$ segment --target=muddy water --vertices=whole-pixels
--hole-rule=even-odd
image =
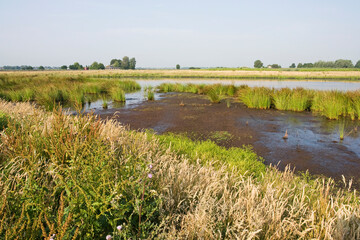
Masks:
[[[114,118],[133,129],[137,130],[146,128],[151,129],[161,134],[167,132],[184,133],[194,139],[211,139],[215,134],[227,132],[225,136],[212,139],[220,145],[227,147],[240,147],[244,145],[252,145],[255,152],[264,158],[266,164],[277,164],[281,170],[289,164],[299,171],[309,170],[312,174],[324,175],[338,179],[343,175],[347,178],[354,178],[359,184],[360,176],[360,133],[359,121],[347,121],[342,123],[338,121],[331,121],[308,112],[297,113],[288,111],[247,109],[242,103],[232,102],[229,109],[224,100],[219,104],[212,105],[208,99],[204,96],[184,93],[180,94],[161,94],[162,99],[151,102],[144,102],[139,105],[128,108],[103,110],[99,109],[95,112],[103,118]],[[339,131],[345,125],[345,139],[340,142]],[[282,137],[287,129],[289,137],[286,141]],[[186,106],[180,106],[181,101]]]

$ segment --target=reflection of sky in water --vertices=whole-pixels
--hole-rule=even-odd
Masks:
[[[347,150],[356,154],[360,158],[360,132],[359,122],[350,120],[342,121],[328,120],[322,117],[314,117],[310,119],[305,119],[295,116],[302,113],[296,113],[288,111],[284,115],[275,117],[268,120],[263,119],[243,118],[238,120],[243,124],[245,124],[247,120],[249,125],[252,125],[258,129],[264,134],[260,141],[270,149],[275,149],[283,147],[286,148],[290,147],[294,149],[298,147],[305,149],[311,152],[315,153],[317,149],[328,150],[328,154],[332,154],[333,149],[345,147]],[[340,141],[340,129],[344,126],[344,140]],[[287,129],[289,137],[286,141],[282,141],[282,137]],[[275,126],[277,127],[271,130],[271,126]],[[337,154],[341,154],[342,151],[337,151]]]
[[[174,79],[165,79],[163,80],[136,80],[141,86],[148,85],[155,87],[165,82],[170,83],[181,83],[185,84],[189,83],[198,84],[219,84],[217,83],[226,84],[233,84],[236,86],[243,85],[247,85],[250,87],[258,87],[281,88],[292,88],[301,87],[309,89],[320,90],[338,90],[343,91],[356,90],[360,89],[360,82],[346,81],[330,81],[298,80],[242,80],[235,80],[221,79],[223,80],[215,79],[180,79],[182,80]]]

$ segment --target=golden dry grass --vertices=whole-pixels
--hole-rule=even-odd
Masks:
[[[114,121],[110,120],[99,124],[99,133],[104,142],[109,142],[113,150],[122,149],[123,155],[128,159],[141,156],[142,161],[153,163],[154,169],[156,192],[162,199],[159,211],[160,216],[157,230],[149,235],[164,239],[360,239],[360,202],[358,193],[347,188],[341,189],[336,188],[334,182],[330,179],[322,179],[318,178],[314,180],[298,176],[288,169],[281,172],[270,166],[264,174],[257,178],[242,175],[234,171],[229,171],[229,166],[219,167],[191,163],[186,156],[179,156],[173,152],[171,148],[164,149],[155,136],[149,136],[144,133],[131,132]],[[18,121],[21,129],[23,121],[32,121],[34,130],[50,134],[56,113],[48,113],[38,109],[27,103],[11,103],[0,100],[0,110]],[[78,117],[66,116],[63,124],[72,126],[74,132],[80,132],[77,125]],[[6,150],[12,151],[12,146],[6,144],[7,135],[3,133],[1,147]],[[6,194],[6,187],[0,181],[0,190]],[[89,124],[95,119],[88,117]],[[13,216],[21,221],[21,216]],[[0,222],[5,220],[1,218],[0,210]],[[84,136],[77,134],[79,138]]]
[[[161,78],[259,78],[282,79],[353,79],[360,80],[360,71],[293,71],[273,70],[269,71],[265,70],[261,71],[257,70],[101,70],[73,71],[69,70],[67,71],[24,71],[20,72],[12,71],[2,71],[0,74],[19,75],[54,75],[74,75],[93,76],[124,77]]]

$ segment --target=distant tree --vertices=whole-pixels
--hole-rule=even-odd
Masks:
[[[280,68],[282,67],[278,64],[273,64],[272,63],[271,68]]]
[[[291,68],[296,68],[296,67],[295,63],[293,63],[288,67]]]
[[[112,65],[117,61],[119,61],[117,59],[113,59],[110,61],[110,65]]]
[[[121,67],[123,69],[129,69],[130,62],[129,61],[129,57],[128,56],[124,56],[122,60]]]
[[[180,69],[180,65],[178,63],[176,66],[176,69]]]
[[[93,70],[98,70],[99,68],[99,63],[95,61],[96,62],[94,62],[90,65],[90,69]]]
[[[76,61],[73,65],[69,65],[69,69],[74,70],[79,70],[83,69],[83,66],[81,65],[77,62]]]
[[[350,60],[339,59],[335,61],[335,67],[338,68],[353,68],[354,66],[351,60]]]
[[[303,64],[302,63],[298,63],[297,68],[302,68],[303,66]]]
[[[63,70],[67,70],[67,66],[66,65],[62,65],[61,68]]]
[[[302,67],[303,68],[313,68],[314,66],[314,64],[312,63],[304,63]]]
[[[199,67],[189,67],[189,69],[202,69]]]
[[[46,69],[42,66],[41,66],[37,69],[41,70],[45,70]]]
[[[256,60],[254,63],[254,68],[262,68],[263,67],[263,63],[259,60]]]
[[[99,69],[103,69],[101,70],[105,69],[105,67],[103,63],[99,63],[98,65]]]
[[[354,67],[356,68],[360,68],[360,60],[358,61],[357,62]]]
[[[28,66],[24,65],[26,66],[21,66],[21,70],[33,70],[33,67],[32,66]]]
[[[136,59],[135,58],[131,58],[129,61],[129,69],[135,69],[136,65]]]
[[[118,61],[116,61],[111,65],[115,68],[120,68],[121,66],[121,62],[117,60]]]

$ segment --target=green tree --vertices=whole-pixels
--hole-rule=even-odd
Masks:
[[[354,66],[351,60],[350,60],[339,59],[335,61],[335,67],[338,68],[353,68]]]
[[[176,69],[180,69],[180,65],[178,63],[176,66]]]
[[[117,60],[118,61],[116,61],[111,65],[115,68],[120,68],[121,66],[121,62]]]
[[[282,67],[278,64],[272,64],[271,67],[274,68],[280,68]]]
[[[42,66],[41,66],[37,69],[41,70],[45,70],[46,69]]]
[[[101,70],[105,69],[105,67],[103,63],[99,63],[98,67],[99,65],[99,69],[103,69]]]
[[[110,61],[110,65],[112,65],[117,61],[119,61],[117,59],[113,59]]]
[[[128,56],[124,56],[122,60],[121,68],[124,69],[129,69],[130,62],[129,61],[129,57]]]
[[[135,58],[131,58],[129,62],[129,68],[131,69],[135,69],[136,65],[136,59]]]
[[[98,70],[99,68],[99,63],[95,61],[96,62],[94,62],[90,65],[90,69],[93,70]]]
[[[360,68],[360,60],[358,61],[357,62],[354,67],[356,68]]]
[[[295,63],[293,63],[288,67],[291,68],[296,68],[296,67]]]
[[[263,63],[259,60],[256,60],[254,63],[254,68],[262,68],[263,67]]]
[[[66,65],[62,65],[61,68],[63,70],[67,70],[67,66]]]
[[[303,66],[303,64],[302,63],[298,63],[297,68],[302,68]]]
[[[77,62],[76,61],[73,65],[69,65],[69,69],[74,70],[79,70],[83,69],[83,66],[81,65]]]

